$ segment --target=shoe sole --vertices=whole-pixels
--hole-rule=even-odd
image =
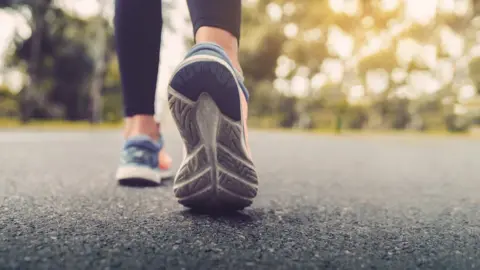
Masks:
[[[179,80],[189,80],[190,87],[194,79],[195,90],[187,87],[181,87],[175,90],[170,83],[168,94],[169,107],[184,143],[184,158],[174,180],[174,192],[180,204],[190,208],[202,210],[240,210],[252,204],[253,198],[257,196],[258,180],[254,165],[246,153],[242,122],[233,120],[219,109],[218,102],[212,94],[212,90],[216,91],[224,89],[227,85],[238,84],[232,71],[226,63],[209,57],[200,57],[180,67],[189,75]],[[198,96],[196,100],[189,99],[186,94],[198,91]],[[226,93],[231,95],[240,94],[238,87],[235,93]]]
[[[149,168],[136,166],[131,166],[123,166],[117,169],[116,174],[116,178],[119,184],[123,186],[156,186],[161,184],[163,179],[172,177],[171,172],[167,171],[157,171]]]

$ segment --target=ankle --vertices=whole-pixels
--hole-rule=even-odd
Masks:
[[[154,140],[158,140],[159,136],[159,126],[152,115],[136,115],[128,118],[127,117],[125,130],[123,135],[127,138],[140,135],[146,135],[150,137]]]
[[[130,133],[132,129],[132,117],[126,117],[124,120],[124,124],[123,135],[125,139],[128,138]]]
[[[211,42],[216,44],[223,48],[227,55],[231,61],[235,69],[241,74],[243,73],[239,62],[238,55],[238,42],[237,38],[230,33],[222,29],[213,27],[204,26],[198,29],[195,36],[196,42],[197,44],[202,43]]]

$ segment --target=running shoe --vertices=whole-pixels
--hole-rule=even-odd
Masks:
[[[193,47],[175,71],[169,84],[168,95],[169,107],[184,143],[184,157],[174,180],[174,193],[179,202],[183,205],[190,208],[208,210],[240,210],[251,205],[258,189],[258,179],[247,142],[247,129],[246,125],[248,92],[243,83],[243,78],[234,68],[224,50],[218,45],[211,43],[202,43]]]

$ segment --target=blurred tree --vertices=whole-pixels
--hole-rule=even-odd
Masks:
[[[274,90],[273,83],[276,77],[275,70],[278,58],[281,54],[285,39],[283,35],[281,25],[271,20],[265,12],[267,1],[259,1],[251,6],[246,6],[243,11],[243,18],[240,54],[240,61],[243,68],[243,73],[246,85],[250,92],[251,100],[249,112],[253,117],[262,117],[273,114],[279,114],[280,98],[280,93]]]
[[[411,16],[411,3],[406,1],[362,0],[307,0],[303,1],[281,0],[258,0],[244,2],[240,58],[246,83],[251,95],[249,113],[255,119],[269,119],[277,125],[286,127],[319,128],[341,126],[352,128],[386,128],[423,130],[446,126],[457,127],[469,122],[465,114],[459,113],[459,104],[465,101],[465,85],[474,84],[480,95],[480,61],[474,52],[477,42],[477,34],[480,29],[479,1],[459,1],[447,10],[440,1],[432,18]],[[32,36],[25,40],[17,40],[15,52],[9,63],[18,69],[28,71],[30,80],[20,95],[24,105],[28,99],[30,112],[23,112],[24,117],[61,117],[72,120],[87,119],[96,122],[102,119],[115,121],[121,118],[121,97],[118,72],[113,48],[112,27],[102,16],[80,19],[66,12],[48,0],[31,1],[23,0],[0,0],[0,6],[24,14],[32,29]],[[168,10],[174,2],[169,0],[164,6],[164,19],[169,30]],[[473,3],[466,10],[464,4]]]
[[[74,18],[52,4],[51,0],[39,0],[37,1],[10,1],[8,8],[22,10],[22,14],[29,13],[33,16],[25,16],[32,31],[31,36],[25,40],[15,37],[13,47],[14,53],[8,60],[8,65],[12,66],[21,70],[25,67],[29,78],[26,84],[19,94],[20,100],[21,116],[22,122],[28,122],[32,117],[37,118],[75,118],[75,110],[79,101],[75,88],[79,88],[83,84],[82,74],[88,73],[91,66],[91,62],[85,52],[85,46],[82,42],[81,35],[75,35],[72,30],[82,34],[87,22]],[[75,101],[68,105],[57,102],[61,99]]]
[[[29,78],[26,85],[19,94],[22,111],[22,117],[26,122],[31,118],[60,118],[68,120],[88,120],[92,122],[99,122],[102,118],[118,120],[122,118],[122,108],[120,82],[115,54],[112,24],[104,15],[106,0],[98,0],[101,8],[96,16],[82,19],[70,11],[65,10],[54,1],[48,0],[0,0],[0,8],[7,9],[12,13],[23,16],[32,31],[32,35],[26,39],[16,36],[11,47],[13,52],[7,60],[9,67],[26,72]],[[163,8],[164,26],[167,31],[174,31],[173,26],[168,18],[173,5],[173,1],[165,1]]]
[[[477,90],[477,94],[479,94],[480,96],[480,57],[475,57],[470,61],[469,66],[469,73],[470,77],[474,83]]]
[[[16,99],[16,97],[9,88],[3,85],[0,85],[0,118],[4,118],[5,117],[10,118],[17,117],[19,116],[19,112],[18,103]]]
[[[35,104],[28,103],[28,107],[33,114],[27,117],[42,118],[63,118],[70,120],[88,119],[88,93],[89,81],[94,70],[94,62],[89,50],[88,41],[92,39],[96,26],[89,21],[76,18],[57,7],[51,6],[47,13],[42,35],[42,43],[39,49],[38,70],[36,74],[39,85],[34,94],[44,96],[44,102]],[[19,67],[26,65],[30,66],[34,44],[35,32],[26,40],[16,40],[15,53],[10,60],[10,64]],[[27,88],[24,88],[20,94],[24,96]],[[30,78],[33,75],[29,72]]]
[[[90,105],[89,103],[90,119],[90,123],[98,123],[102,121],[102,89],[104,85],[105,74],[107,70],[107,63],[113,50],[108,51],[108,27],[109,27],[108,23],[104,18],[104,14],[107,2],[106,0],[98,0],[100,8],[98,13],[92,20],[92,24],[96,24],[96,28],[94,42],[97,46],[91,46],[92,50],[92,57],[94,60],[94,70],[92,78],[92,82],[90,88]]]
[[[53,114],[52,106],[45,106],[46,104],[45,96],[38,90],[41,86],[41,82],[40,73],[42,57],[42,45],[45,45],[44,38],[45,33],[46,15],[50,9],[52,2],[51,0],[23,1],[21,0],[11,0],[9,1],[4,1],[0,5],[0,7],[3,7],[12,9],[22,7],[27,7],[31,14],[30,23],[32,34],[30,39],[30,43],[27,62],[27,72],[29,75],[29,79],[23,90],[22,90],[20,102],[21,114],[21,120],[25,123],[29,121],[32,113],[36,108],[41,107],[49,108],[49,112]]]

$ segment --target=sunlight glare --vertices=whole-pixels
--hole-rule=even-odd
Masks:
[[[289,2],[287,3],[283,6],[283,10],[284,14],[288,16],[292,16],[296,10],[296,7],[294,3],[293,2]]]
[[[314,75],[311,80],[311,87],[315,90],[319,90],[324,87],[327,84],[328,80],[328,76],[323,73],[318,73]]]
[[[437,48],[435,45],[431,44],[426,44],[428,45],[421,46],[420,50],[418,53],[418,55],[424,65],[425,64],[428,68],[432,69],[436,67],[437,62]]]
[[[415,40],[411,38],[400,39],[397,45],[396,56],[398,61],[400,65],[404,67],[408,65],[412,61],[414,57],[421,48],[420,44]]]
[[[401,98],[414,99],[418,97],[419,93],[420,92],[416,91],[409,86],[407,85],[404,85],[397,87],[394,92],[397,97]]]
[[[461,87],[458,94],[458,98],[461,100],[467,100],[475,96],[477,91],[475,87],[472,85],[465,85]]]
[[[310,83],[309,78],[297,75],[292,78],[291,85],[291,91],[294,96],[303,98],[307,96],[308,96],[308,92]]]
[[[351,86],[349,93],[349,97],[352,99],[357,99],[361,98],[365,96],[365,90],[363,85],[356,85],[352,87]]]
[[[440,34],[441,44],[441,46],[442,50],[452,57],[456,58],[460,57],[465,49],[465,42],[464,38],[453,31],[450,27],[446,26],[442,27]]]
[[[457,0],[455,3],[455,14],[458,16],[465,16],[471,9],[471,2],[467,0]]]
[[[405,8],[406,16],[413,21],[422,25],[426,25],[430,23],[436,16],[437,0],[405,0]]]
[[[452,62],[450,60],[446,59],[439,59],[437,65],[436,64],[435,75],[436,79],[443,85],[448,83],[453,79],[454,75],[454,66]]]
[[[381,0],[381,9],[386,12],[390,12],[398,8],[399,4],[399,0]]]
[[[322,73],[326,74],[329,78],[332,83],[336,84],[340,83],[343,78],[344,74],[344,67],[340,59],[328,58],[323,61],[321,68]]]
[[[333,12],[338,13],[343,13],[347,15],[351,16],[355,15],[358,11],[358,4],[359,6],[358,0],[329,0],[329,5]]]
[[[274,22],[281,20],[283,13],[282,9],[281,8],[278,4],[274,3],[271,3],[267,5],[266,9],[267,13],[272,21],[276,21]]]
[[[378,94],[383,92],[388,88],[389,84],[389,76],[388,72],[383,69],[372,69],[374,70],[369,70],[366,75],[366,82],[368,89],[370,89],[373,93]]]
[[[86,18],[96,15],[99,11],[100,7],[99,2],[96,0],[77,0],[68,5],[75,11],[75,14],[81,17]]]
[[[274,80],[273,85],[275,89],[276,90],[282,93],[286,93],[288,92],[290,87],[289,83],[286,79],[280,78],[278,78]]]
[[[284,55],[281,55],[277,60],[277,67],[275,72],[276,72],[277,77],[284,78],[290,74],[295,68],[296,66],[295,61],[291,59]]]
[[[328,31],[328,39],[327,44],[329,52],[333,55],[339,56],[341,59],[345,59],[351,57],[353,53],[354,45],[354,39],[340,28],[336,26],[331,26]]]
[[[440,12],[445,14],[446,13],[450,13],[454,11],[455,9],[455,4],[456,0],[439,0],[438,7],[438,8]]]
[[[295,38],[298,33],[298,27],[297,25],[293,23],[288,23],[284,28],[284,33],[287,38]]]
[[[367,43],[360,49],[360,56],[363,57],[365,57],[374,54],[382,49],[384,46],[383,42],[381,37],[377,35],[378,36],[372,36],[367,39]]]
[[[391,73],[391,77],[393,82],[397,84],[404,82],[408,75],[408,72],[404,69],[398,68],[394,68]]]
[[[415,70],[410,73],[408,79],[408,84],[414,89],[420,92],[421,93],[426,93],[431,94],[439,90],[441,87],[440,83],[434,78],[432,74],[428,71]]]

